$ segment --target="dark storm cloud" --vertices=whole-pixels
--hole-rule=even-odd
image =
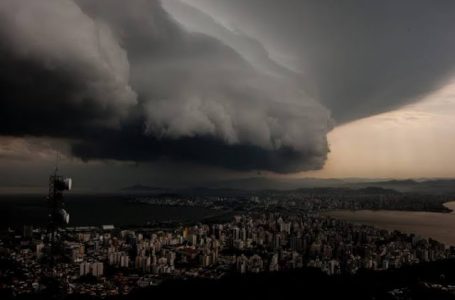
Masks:
[[[33,135],[40,136],[47,135],[61,137],[78,137],[89,131],[95,126],[107,126],[111,123],[115,123],[118,116],[117,108],[103,105],[94,100],[93,95],[85,95],[78,99],[74,99],[80,91],[86,89],[86,81],[69,72],[57,69],[47,69],[37,62],[13,57],[2,49],[0,53],[0,88],[1,92],[0,111],[0,134],[7,135]]]
[[[337,121],[342,122],[390,110],[414,101],[443,84],[453,75],[455,63],[455,40],[453,36],[455,32],[455,1],[408,0],[402,1],[389,0],[385,1],[336,1],[288,0],[284,1],[268,0],[185,0],[208,12],[215,18],[254,37],[263,43],[273,52],[290,59],[292,65],[306,75],[306,86],[314,86],[313,95],[328,107]]]
[[[211,136],[184,137],[179,139],[161,139],[151,136],[146,136],[139,134],[137,128],[130,128],[120,132],[104,132],[102,142],[96,137],[92,139],[87,138],[80,142],[73,145],[73,154],[85,160],[96,159],[131,160],[133,156],[136,161],[148,161],[166,158],[181,162],[188,161],[201,164],[222,167],[234,170],[245,171],[259,169],[285,173],[294,172],[310,168],[321,168],[326,158],[326,153],[310,149],[306,152],[297,151],[289,147],[282,147],[276,150],[268,150],[255,145],[235,144],[229,145]]]
[[[126,117],[128,110],[136,104],[136,96],[128,84],[128,63],[124,52],[113,38],[109,29],[92,21],[73,2],[48,0],[42,1],[14,1],[4,0],[0,4],[0,134],[9,135],[46,135],[68,137],[80,136],[83,131],[89,130],[94,126],[117,127],[121,119]]]
[[[151,0],[121,1],[70,1],[47,0],[35,1],[6,1],[0,3],[0,13],[3,23],[0,31],[1,71],[0,134],[63,137],[69,141],[73,154],[84,159],[106,159],[146,161],[164,158],[212,165],[241,170],[262,169],[284,172],[321,168],[328,151],[326,133],[332,128],[328,111],[291,83],[258,70],[240,56],[235,50],[208,36],[184,31],[162,8],[160,2]]]
[[[275,76],[284,76],[288,80],[292,80],[293,77],[299,77],[303,75],[292,71],[281,65],[277,62],[270,58],[270,54],[259,41],[237,29],[233,31],[218,22],[214,18],[193,6],[190,5],[183,1],[165,1],[163,3],[163,7],[175,17],[177,21],[193,32],[200,32],[216,38],[234,49],[256,68]]]

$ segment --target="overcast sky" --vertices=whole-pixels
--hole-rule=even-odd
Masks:
[[[455,1],[413,1],[195,0],[98,0],[2,0],[0,6],[0,187],[41,186],[55,164],[59,152],[61,172],[72,175],[83,189],[105,189],[137,183],[153,185],[196,185],[219,179],[262,175],[288,177],[455,177],[455,160],[452,154],[455,144]]]

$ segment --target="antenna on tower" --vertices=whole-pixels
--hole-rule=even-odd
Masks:
[[[55,171],[55,175],[57,175],[58,171],[59,164],[60,158],[60,154],[58,150],[56,153]]]

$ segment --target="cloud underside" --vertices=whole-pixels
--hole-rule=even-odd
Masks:
[[[395,109],[418,100],[424,96],[445,84],[452,78],[455,70],[455,41],[453,37],[455,25],[455,2],[449,1],[406,0],[402,1],[360,1],[356,0],[336,1],[290,0],[283,1],[268,0],[182,0],[210,14],[218,23],[227,24],[235,30],[246,33],[257,39],[285,63],[290,64],[305,75],[304,79],[309,92],[329,109],[338,123],[347,122],[360,118]],[[195,28],[199,28],[187,9],[176,7],[178,1],[163,0],[180,15],[187,16],[184,20]]]
[[[163,0],[166,11],[159,0],[98,0],[3,0],[0,4],[0,135],[60,138],[69,144],[72,155],[87,160],[153,161],[158,160],[184,161],[236,170],[267,170],[284,173],[318,169],[323,166],[329,150],[326,137],[334,122],[346,122],[396,108],[416,100],[443,84],[453,75],[455,63],[455,41],[452,37],[455,26],[455,4],[449,1],[430,5],[428,1],[365,1],[321,2],[297,0],[278,1],[272,0]]]
[[[289,172],[322,168],[328,151],[326,134],[331,128],[332,122],[328,111],[296,85],[287,81],[285,77],[277,77],[256,68],[235,50],[214,37],[187,31],[174,21],[162,7],[159,1],[96,1],[43,0],[39,2],[28,0],[4,0],[0,5],[0,136],[30,136],[62,138],[69,142],[72,154],[85,160],[104,159],[147,161],[163,159],[186,161],[238,170],[269,170],[279,172]]]

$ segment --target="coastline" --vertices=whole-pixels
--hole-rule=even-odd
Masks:
[[[342,220],[354,223],[369,225],[388,230],[398,230],[407,233],[413,233],[420,236],[437,240],[446,244],[455,246],[455,232],[451,229],[455,227],[455,201],[450,201],[443,204],[451,211],[449,212],[415,211],[387,210],[334,210],[321,213],[323,215]]]

